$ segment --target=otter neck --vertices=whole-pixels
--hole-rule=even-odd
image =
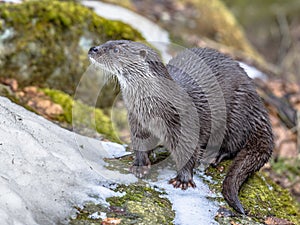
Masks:
[[[164,64],[161,61],[147,60],[146,61],[149,67],[150,73],[154,76],[159,77],[163,77],[163,78],[172,80],[172,79],[167,69]]]
[[[167,69],[161,61],[146,61],[147,66],[139,66],[131,67],[133,66],[128,67],[124,70],[122,72],[118,77],[120,82],[122,91],[130,91],[131,89],[135,92],[138,90],[145,91],[151,87],[155,90],[163,84],[171,82],[175,82],[170,75]]]
[[[171,87],[177,86],[177,84],[172,78],[169,74],[167,70],[164,66],[159,68],[158,67],[150,66],[149,69],[141,71],[134,70],[132,74],[128,73],[130,71],[127,71],[121,75],[121,80],[119,79],[121,86],[121,90],[125,103],[127,107],[135,107],[136,103],[141,104],[137,102],[143,102],[143,99],[153,96],[159,96],[166,95],[166,90],[170,90],[170,86]],[[172,94],[176,96],[176,93]]]

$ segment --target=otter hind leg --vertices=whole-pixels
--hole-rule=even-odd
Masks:
[[[267,162],[270,157],[272,153],[273,146],[272,142],[268,142],[271,138],[264,139],[260,139],[260,143],[252,143],[257,141],[257,139],[253,138],[254,141],[249,140],[244,148],[240,150],[234,159],[232,164],[223,182],[223,186],[222,193],[224,197],[228,204],[232,207],[238,212],[242,214],[246,214],[238,197],[238,193],[242,185],[248,177],[258,170]]]
[[[221,150],[220,150],[217,156],[210,165],[215,168],[225,159],[233,158],[232,157],[232,153],[228,152],[224,152]]]

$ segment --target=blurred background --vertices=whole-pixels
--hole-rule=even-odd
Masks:
[[[279,184],[288,189],[300,202],[300,167],[299,146],[300,126],[298,122],[300,103],[300,0],[243,0],[129,0],[119,1],[115,0],[95,1],[20,1],[0,1],[0,94],[72,131],[76,126],[76,131],[88,136],[124,143],[129,143],[128,127],[126,114],[118,88],[118,84],[110,82],[103,89],[98,97],[100,82],[96,74],[88,69],[87,51],[92,46],[101,44],[109,40],[125,39],[149,43],[159,51],[166,61],[173,54],[167,46],[171,43],[186,47],[208,47],[215,48],[224,53],[245,64],[251,73],[259,93],[268,109],[275,135],[276,143],[272,160],[264,167],[264,171]],[[78,89],[80,81],[88,72],[91,77]],[[161,47],[154,43],[164,43]],[[75,105],[77,110],[72,112]]]

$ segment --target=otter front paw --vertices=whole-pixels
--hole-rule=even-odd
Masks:
[[[134,174],[137,178],[142,178],[149,173],[151,166],[152,165],[142,166],[136,166],[134,165],[130,167],[130,172]]]
[[[185,190],[189,187],[191,187],[195,188],[196,186],[195,181],[194,183],[193,178],[186,179],[182,179],[182,177],[178,175],[177,176],[169,181],[169,184],[171,184],[175,187],[173,188],[182,188],[180,189]]]
[[[130,172],[134,174],[137,178],[141,178],[148,174],[150,170],[151,166],[151,163],[148,155],[149,153],[150,152],[140,151],[136,151],[136,156],[132,166],[129,168]]]

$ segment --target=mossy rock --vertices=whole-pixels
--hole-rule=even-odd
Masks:
[[[92,46],[100,44],[108,40],[117,39],[127,39],[137,41],[144,40],[140,33],[126,24],[118,21],[111,21],[98,16],[91,10],[73,1],[64,2],[53,0],[43,0],[41,1],[27,1],[20,4],[0,4],[0,67],[1,71],[6,71],[2,75],[6,77],[12,77],[17,79],[21,87],[31,85],[42,87],[50,87],[54,89],[62,90],[67,93],[73,94],[80,79],[89,64],[87,54],[88,49]]]
[[[58,104],[62,106],[64,113],[58,116],[56,119],[61,122],[65,122],[72,125],[74,130],[87,128],[91,130],[94,130],[99,133],[104,135],[108,139],[112,141],[119,142],[119,140],[116,135],[113,129],[111,119],[100,109],[95,108],[87,105],[78,100],[75,101],[71,96],[63,92],[58,90],[48,89],[41,89],[46,95],[50,97],[53,102]]]
[[[159,190],[154,189],[146,185],[133,184],[129,185],[119,185],[113,190],[125,194],[121,197],[111,197],[106,199],[109,204],[109,207],[101,205],[96,205],[92,203],[86,204],[83,209],[80,209],[76,218],[71,220],[70,224],[75,225],[84,224],[88,225],[101,223],[103,219],[92,219],[91,215],[105,213],[108,218],[114,218],[122,222],[119,224],[129,225],[133,224],[138,225],[158,225],[156,224],[169,225],[173,224],[175,215],[169,200],[162,196],[166,193]]]
[[[216,41],[227,46],[235,47],[235,49],[243,51],[254,57],[259,55],[258,54],[251,44],[250,44],[245,35],[243,29],[232,14],[221,0],[214,0],[210,1],[202,0],[180,0],[185,3],[193,5],[197,11],[198,16],[187,18],[195,21],[197,25],[196,29],[196,34],[203,36]],[[194,32],[190,28],[187,32],[189,33]]]
[[[233,219],[241,224],[249,224],[251,221],[264,224],[264,221],[269,217],[274,217],[287,220],[299,225],[300,217],[300,209],[299,205],[287,190],[274,183],[271,179],[265,176],[261,172],[257,172],[248,179],[243,185],[239,193],[239,198],[247,213],[247,217]],[[220,164],[219,168],[226,168],[221,172],[215,168],[209,167],[206,171],[206,175],[210,176],[213,179],[207,179],[207,182],[211,189],[217,193],[221,193],[222,183],[225,177],[231,162],[232,161],[225,161]],[[223,199],[221,196],[219,200],[224,207],[234,212]],[[222,218],[218,218],[218,220],[222,225]]]

